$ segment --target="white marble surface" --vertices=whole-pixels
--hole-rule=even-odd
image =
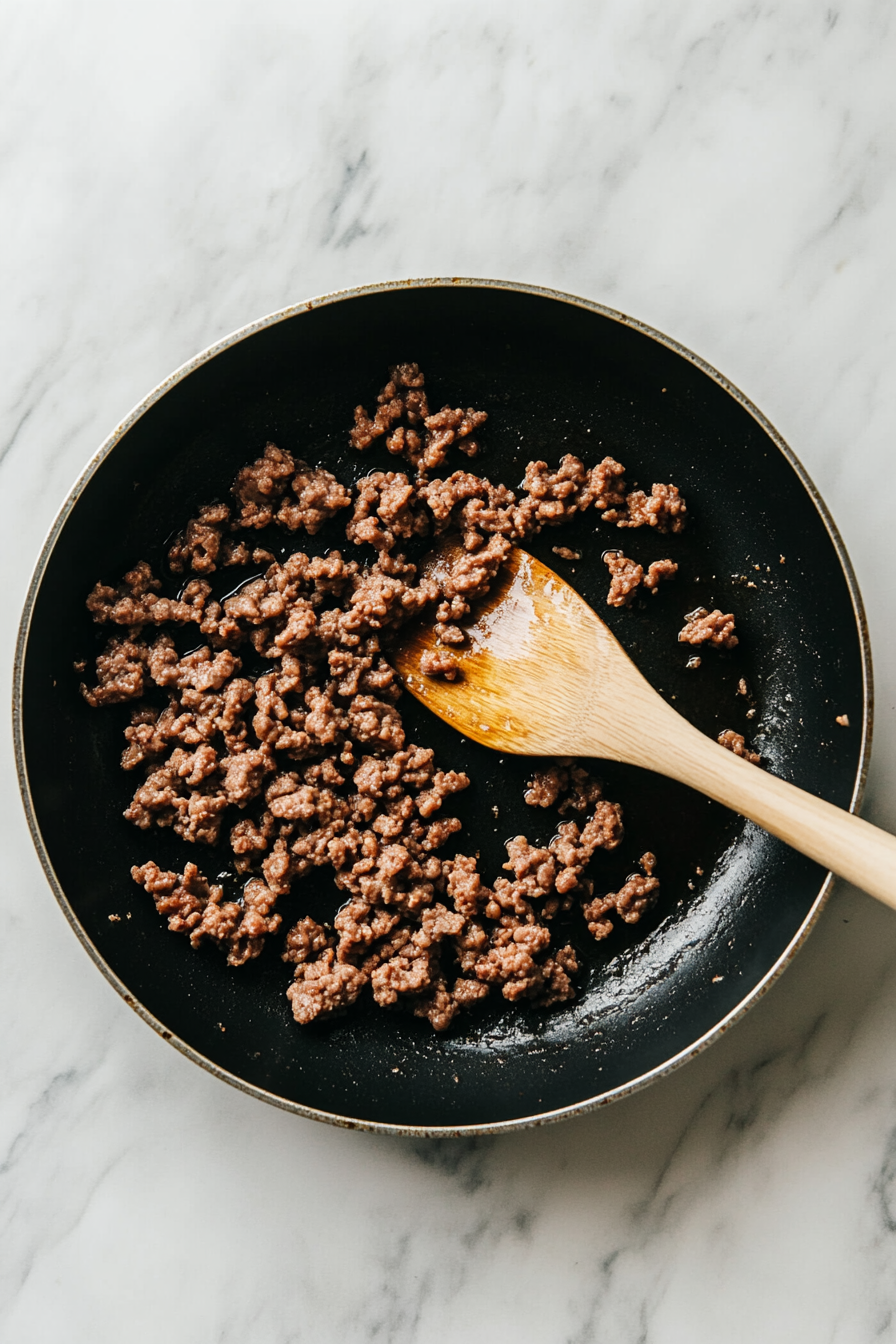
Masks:
[[[896,24],[888,0],[731,2],[727,0],[496,0],[366,4],[361,0],[184,0],[125,6],[110,0],[10,2],[0,46],[2,291],[0,414],[3,688],[26,581],[43,536],[74,477],[119,417],[172,367],[237,325],[294,300],[353,283],[422,273],[499,276],[558,286],[617,306],[679,337],[744,387],[790,440],[829,502],[851,552],[867,604],[876,666],[879,718],[865,815],[896,830],[896,604],[893,600],[896,360]],[[126,1008],[85,957],[49,893],[26,832],[4,726],[2,787],[3,907],[0,1126],[0,1339],[16,1344],[143,1344],[517,1341],[521,1344],[702,1344],[705,1340],[857,1343],[896,1336],[896,916],[840,884],[804,952],[767,998],[719,1044],[674,1076],[600,1114],[543,1130],[485,1140],[416,1142],[339,1131],[270,1109],[220,1084],[167,1047]]]

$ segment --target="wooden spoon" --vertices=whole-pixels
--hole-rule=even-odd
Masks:
[[[409,692],[465,736],[502,752],[543,756],[596,756],[645,767],[682,782],[724,804],[890,906],[896,909],[896,838],[865,821],[782,780],[734,754],[700,732],[666,703],[644,678],[603,621],[562,578],[529,554],[515,547],[487,596],[464,625],[467,638],[463,648],[447,650],[438,644],[431,623],[408,628],[399,644],[395,662]],[[460,671],[455,682],[421,674],[421,655],[437,650],[452,655]],[[442,570],[461,549],[449,543],[436,550],[427,565],[429,572]]]

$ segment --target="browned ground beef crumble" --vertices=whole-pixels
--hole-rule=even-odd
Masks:
[[[525,796],[530,805],[575,814],[543,848],[519,836],[508,842],[504,873],[487,886],[470,855],[441,858],[438,852],[462,826],[442,805],[470,782],[464,773],[439,769],[431,749],[407,742],[397,703],[402,690],[388,656],[389,639],[402,624],[426,609],[435,617],[444,646],[464,642],[459,623],[492,582],[511,546],[590,508],[617,526],[679,533],[687,507],[674,485],[654,485],[650,495],[626,489],[623,466],[609,457],[591,469],[568,453],[553,471],[544,460],[528,463],[520,494],[462,469],[434,478],[454,447],[472,459],[486,413],[447,406],[432,414],[417,364],[393,367],[372,414],[358,406],[349,440],[361,452],[379,438],[407,470],[373,471],[350,490],[322,467],[312,467],[273,444],[237,474],[229,501],[205,505],[169,546],[170,571],[190,576],[177,600],[161,595],[161,582],[142,560],[114,587],[98,583],[87,599],[88,610],[111,634],[96,662],[96,686],[81,689],[90,706],[133,702],[121,765],[140,774],[126,817],[140,829],[170,828],[186,842],[225,846],[246,884],[240,901],[231,901],[189,861],[180,875],[148,862],[132,870],[172,929],[187,934],[194,947],[210,940],[235,967],[259,955],[266,937],[280,931],[276,902],[313,869],[329,868],[345,902],[327,927],[306,916],[286,931],[283,958],[295,968],[287,996],[301,1024],[352,1004],[367,986],[380,1006],[404,1005],[442,1031],[459,1010],[495,992],[545,1008],[572,998],[579,963],[571,946],[554,947],[550,920],[577,903],[595,939],[607,937],[615,919],[634,924],[655,902],[659,885],[651,854],[618,892],[595,897],[587,865],[597,850],[615,850],[623,838],[622,811],[578,763],[563,759],[536,772]],[[271,525],[311,534],[342,512],[347,542],[373,546],[376,562],[362,564],[337,550],[313,559],[298,549],[281,562],[244,535]],[[450,529],[464,534],[464,552],[439,579],[419,577],[402,550],[414,538],[434,538]],[[668,559],[643,568],[617,556],[610,602],[620,606],[638,584],[650,590],[678,568]],[[687,642],[735,643],[732,618],[713,611],[681,632]],[[262,564],[265,572],[218,601],[206,577],[222,566]],[[171,629],[196,626],[206,643],[180,657]],[[272,664],[257,678],[242,675],[242,649]],[[434,653],[428,672],[450,678],[458,671],[449,654]],[[168,699],[164,707],[143,698],[156,687]]]
[[[672,578],[677,573],[678,565],[669,559],[652,562],[645,573],[643,566],[628,558],[621,551],[606,551],[602,557],[610,572],[611,582],[606,604],[617,608],[631,605],[640,586],[655,595],[661,581]]]
[[[644,875],[634,874],[629,877],[619,892],[594,899],[582,908],[590,931],[597,940],[607,937],[613,930],[613,922],[606,917],[610,912],[614,912],[627,923],[636,923],[646,911],[655,903],[659,882],[653,874],[656,863],[655,855],[646,852],[639,861]]]
[[[421,655],[420,664],[420,671],[425,675],[431,677],[442,677],[446,680],[451,681],[457,680],[461,675],[461,669],[449,654],[436,650],[427,650]]]
[[[742,757],[752,763],[757,764],[761,762],[761,755],[747,747],[744,736],[732,730],[728,729],[721,732],[718,736],[718,742],[736,755]]]
[[[724,614],[718,609],[709,612],[701,608],[688,617],[686,624],[679,634],[678,638],[680,642],[696,645],[708,643],[714,646],[732,649],[739,643],[738,638],[734,632],[735,626],[733,614]]]

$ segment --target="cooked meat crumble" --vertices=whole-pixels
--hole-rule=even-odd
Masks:
[[[709,644],[730,649],[736,646],[739,641],[734,632],[735,626],[733,614],[724,614],[718,609],[709,612],[701,608],[686,618],[686,624],[679,634],[678,641],[694,645]]]
[[[658,590],[660,582],[673,578],[678,570],[678,564],[667,558],[650,563],[647,571],[642,580],[642,586],[655,594]]]
[[[612,911],[627,923],[636,923],[655,904],[660,881],[653,875],[656,862],[653,854],[646,852],[639,861],[644,873],[631,875],[619,891],[594,900],[585,905],[583,910],[589,930],[596,939],[601,940],[612,932],[613,922],[607,917]]]
[[[718,742],[735,755],[744,758],[752,763],[757,764],[761,762],[761,755],[746,746],[744,736],[729,729],[721,732],[718,736]]]
[[[624,607],[632,602],[643,577],[643,567],[619,552],[605,552],[603,559],[610,572],[611,582],[607,597],[607,604],[616,607]]]
[[[430,650],[423,653],[420,662],[420,671],[425,675],[431,677],[441,677],[449,681],[455,681],[461,676],[461,670],[457,663],[449,654],[435,650]]]
[[[602,557],[610,572],[611,582],[607,598],[607,604],[614,607],[623,607],[631,604],[640,586],[656,595],[660,582],[673,577],[677,573],[678,565],[669,559],[652,562],[645,573],[643,566],[628,558],[621,551],[606,551]]]
[[[286,931],[283,959],[295,968],[287,997],[300,1024],[351,1006],[365,990],[383,1007],[403,1005],[441,1032],[459,1012],[493,993],[545,1009],[573,998],[579,966],[575,949],[554,939],[553,917],[578,906],[593,937],[603,940],[618,921],[635,924],[657,899],[652,854],[618,891],[596,896],[589,866],[598,851],[613,852],[623,841],[622,810],[578,762],[563,759],[537,769],[525,795],[530,805],[566,816],[543,847],[520,835],[508,841],[503,873],[487,886],[475,856],[440,853],[462,827],[445,805],[470,783],[465,773],[439,768],[431,749],[408,741],[397,704],[402,690],[389,657],[389,640],[405,622],[427,610],[446,649],[427,654],[426,674],[454,679],[460,668],[446,648],[466,641],[459,623],[489,589],[512,545],[593,508],[607,522],[677,534],[685,524],[686,506],[674,485],[654,485],[650,495],[626,488],[624,467],[609,456],[590,470],[573,454],[528,463],[519,493],[462,468],[434,477],[454,450],[475,458],[487,413],[448,405],[432,412],[418,365],[393,365],[372,414],[359,405],[348,439],[361,452],[380,439],[406,470],[371,471],[350,488],[322,467],[313,467],[272,443],[235,477],[231,501],[201,506],[168,548],[170,573],[190,576],[176,599],[163,595],[161,581],[142,560],[115,587],[97,583],[86,602],[95,622],[112,630],[96,661],[96,685],[80,689],[91,707],[132,702],[121,765],[138,777],[126,818],[140,829],[169,828],[186,843],[227,849],[230,868],[245,884],[233,901],[191,861],[177,874],[149,862],[131,869],[173,931],[219,947],[232,967],[253,959],[282,925],[277,903],[315,869],[329,869],[343,903],[328,925],[304,915]],[[262,528],[313,535],[342,512],[347,547],[369,545],[376,558],[360,562],[338,548],[313,558],[298,547],[282,559],[250,540]],[[644,569],[617,552],[606,560],[613,576],[609,604],[622,607],[640,586],[652,591],[678,567],[666,558]],[[463,534],[463,550],[439,577],[420,577],[404,548],[451,530]],[[713,612],[691,620],[680,638],[691,643],[736,644],[732,617]],[[225,598],[215,598],[208,576],[221,567],[264,567]],[[206,642],[180,655],[172,632],[192,626]],[[254,657],[267,664],[255,677],[243,671]],[[577,560],[581,552],[555,546],[559,556]]]
[[[625,494],[624,468],[609,458],[595,470],[602,473],[599,481],[607,483],[607,488],[600,493],[599,499],[606,499],[604,510],[602,517],[605,521],[614,522],[619,528],[638,528],[649,525],[662,533],[681,533],[686,525],[687,507],[676,486],[669,484],[653,484],[650,495],[639,489]]]

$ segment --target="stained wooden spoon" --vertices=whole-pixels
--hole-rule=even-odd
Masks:
[[[637,765],[676,779],[724,804],[890,906],[896,909],[896,838],[865,821],[778,778],[734,754],[700,732],[665,702],[644,678],[603,621],[564,580],[531,555],[515,547],[491,591],[464,624],[466,645],[449,651],[460,671],[454,682],[420,673],[423,653],[443,650],[430,623],[408,628],[394,658],[407,689],[436,714],[471,739],[505,753],[545,756],[594,756]],[[427,568],[436,572],[450,563],[452,548],[448,543],[434,552]]]

